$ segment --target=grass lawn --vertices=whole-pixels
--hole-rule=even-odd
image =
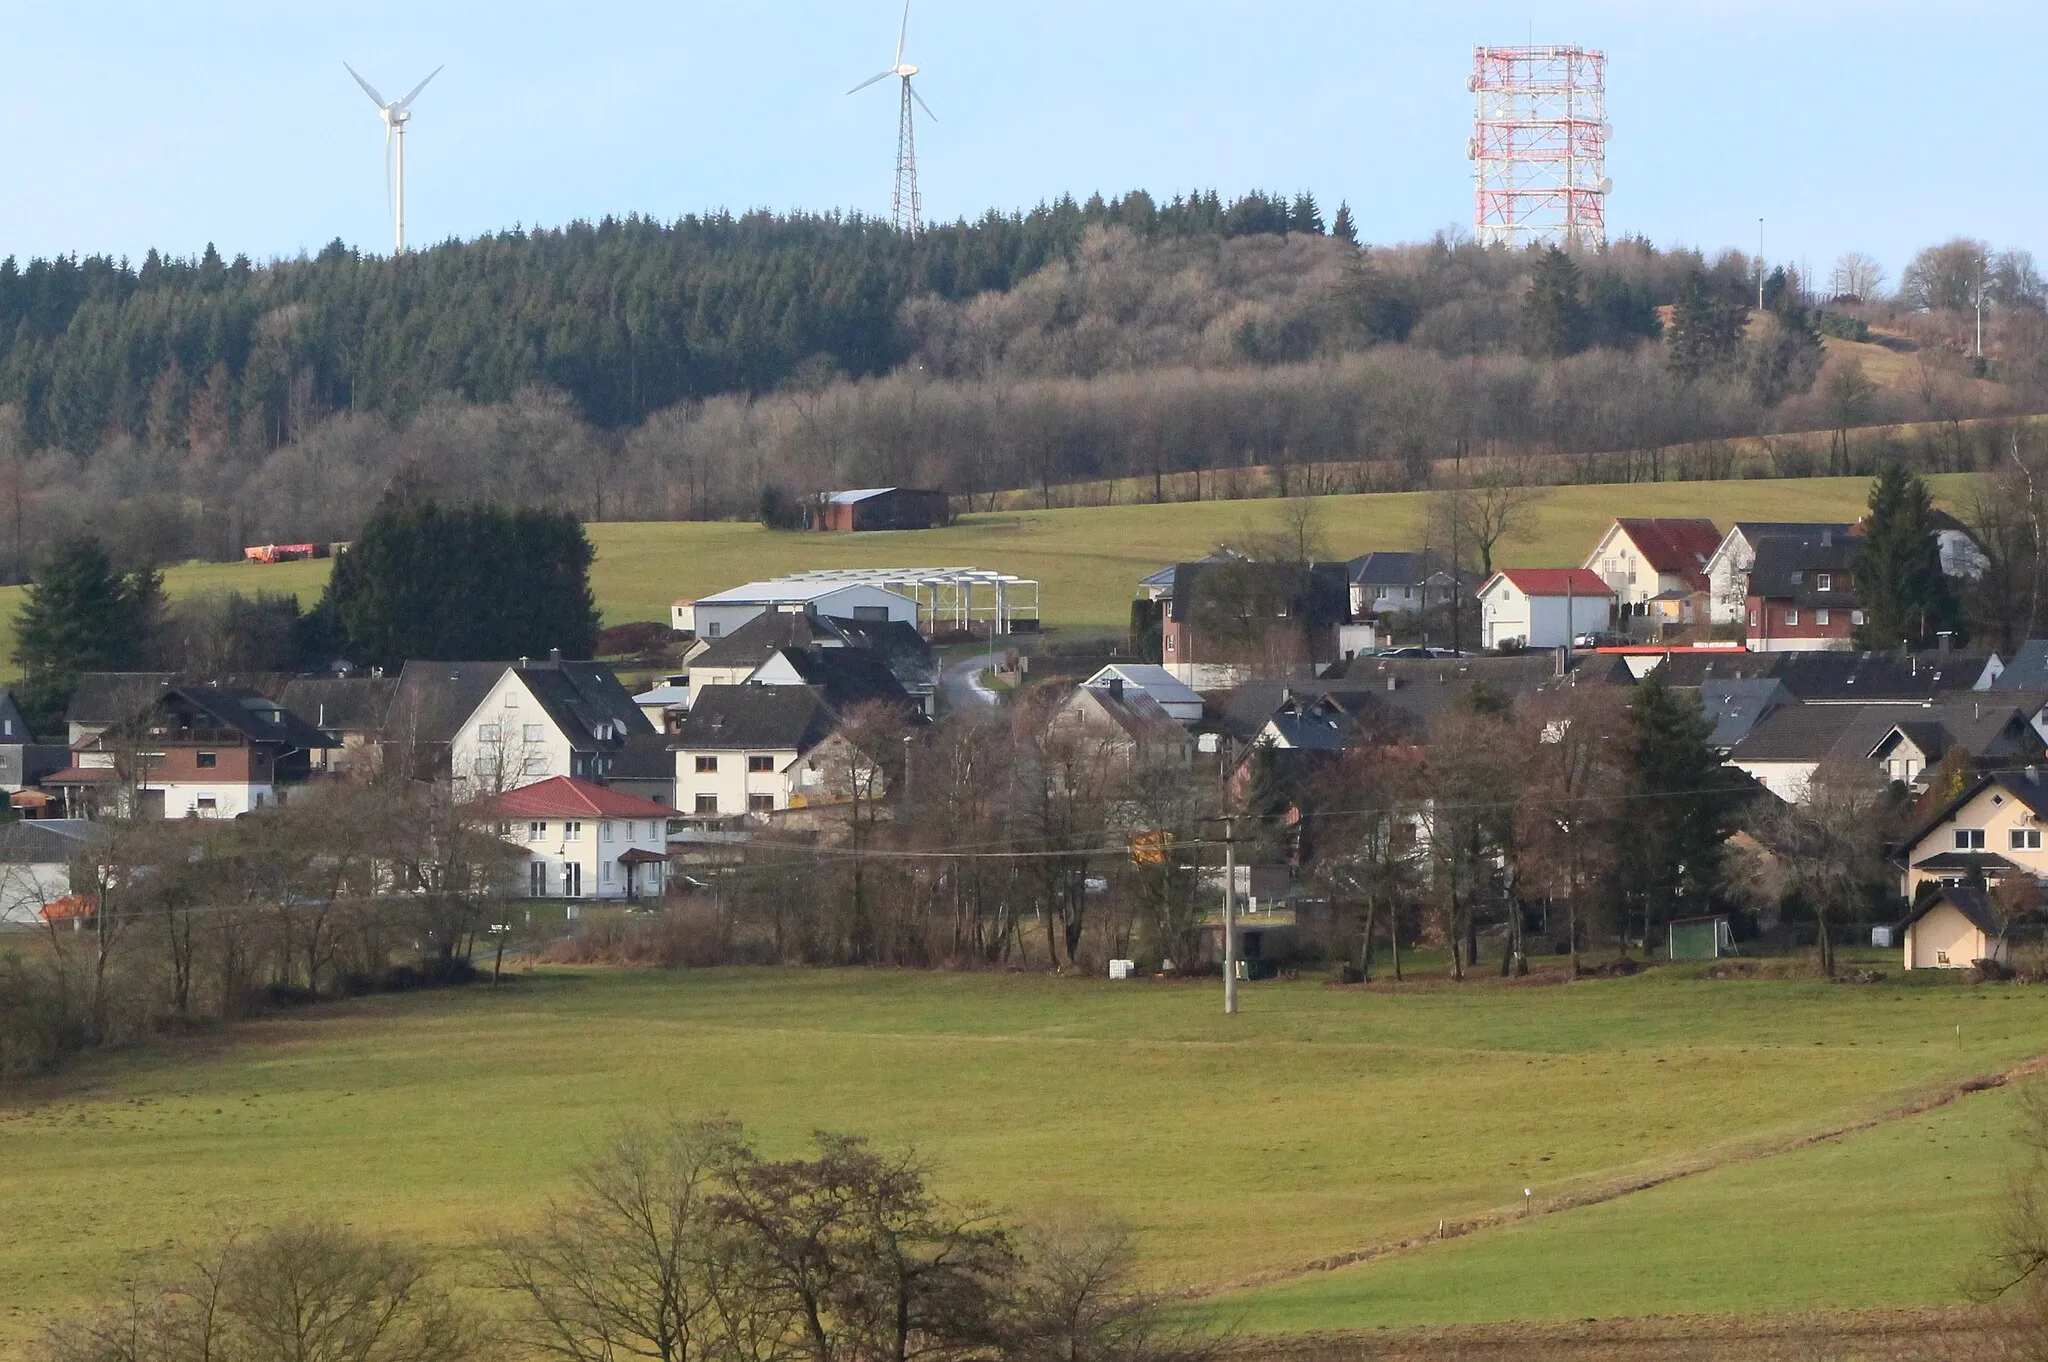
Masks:
[[[1137,579],[1168,563],[1200,556],[1220,542],[1238,542],[1274,527],[1277,502],[1198,502],[1001,513],[964,517],[953,527],[932,531],[835,535],[769,532],[753,524],[656,522],[594,524],[588,530],[598,553],[592,584],[607,623],[668,619],[670,603],[783,572],[841,566],[980,566],[1040,580],[1047,625],[1083,635],[1124,631]],[[1869,493],[1867,478],[1818,479],[1570,486],[1553,489],[1539,509],[1533,538],[1503,543],[1496,556],[1502,566],[1555,565],[1580,561],[1612,518],[1619,516],[1708,516],[1724,527],[1738,519],[1856,519]],[[1424,512],[1424,494],[1373,494],[1323,497],[1331,551],[1346,558],[1372,549],[1413,547]],[[325,584],[328,561],[260,566],[244,563],[179,565],[166,570],[166,589],[173,596],[215,590],[291,592],[309,608]],[[0,658],[11,657],[20,588],[0,588]],[[1929,480],[1944,504],[1959,505],[1966,497],[1971,475],[1944,475]]]
[[[218,1217],[270,1219],[314,1209],[458,1250],[492,1224],[517,1223],[563,1186],[567,1164],[620,1115],[724,1110],[748,1122],[772,1151],[788,1151],[820,1125],[916,1143],[934,1159],[944,1189],[1023,1212],[1059,1202],[1090,1202],[1133,1221],[1162,1282],[1219,1285],[1401,1236],[1486,1210],[1713,1151],[1818,1130],[1888,1109],[1902,1094],[2048,1051],[2048,989],[1706,981],[1665,970],[1571,987],[1419,986],[1397,994],[1331,989],[1309,980],[1250,986],[1243,1016],[1226,1022],[1213,987],[999,975],[770,971],[663,973],[546,971],[503,991],[380,999],[254,1023],[193,1051],[116,1056],[0,1104],[0,1340],[21,1338],[39,1314],[106,1286],[132,1259],[205,1234]],[[1547,1315],[1754,1307],[1742,1284],[1769,1278],[1771,1307],[1954,1300],[1957,1262],[1996,1187],[1996,1101],[1980,1097],[1919,1121],[1357,1269],[1318,1275],[1227,1302],[1262,1329],[1488,1318],[1535,1301]],[[1920,1168],[1903,1159],[1933,1132],[1956,1156]]]

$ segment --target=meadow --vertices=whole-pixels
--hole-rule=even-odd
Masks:
[[[1627,979],[1340,990],[1308,979],[1248,987],[1242,1016],[1223,1018],[1214,986],[964,974],[739,970],[684,973],[541,970],[501,989],[371,999],[255,1021],[213,1038],[106,1058],[0,1096],[0,1352],[24,1339],[38,1319],[220,1224],[322,1212],[461,1254],[494,1227],[521,1223],[563,1188],[572,1161],[617,1119],[723,1111],[746,1121],[770,1153],[796,1151],[813,1128],[852,1129],[924,1150],[944,1191],[1020,1213],[1084,1203],[1136,1226],[1156,1281],[1196,1291],[1195,1309],[1263,1333],[1483,1320],[1954,1304],[2009,1162],[2010,1093],[1981,1094],[1806,1148],[1801,1139],[1887,1115],[1971,1076],[2006,1069],[2048,1049],[2048,989],[1918,979],[1849,986],[1804,979],[1710,979],[1670,966]],[[1304,1272],[1314,1262],[1489,1216],[1501,1223],[1350,1268]],[[1684,1168],[1709,1170],[1573,1210],[1591,1191]],[[1516,1220],[1527,1187],[1537,1214]]]
[[[1166,564],[1200,556],[1221,543],[1240,543],[1276,528],[1279,502],[1271,500],[1183,502],[976,514],[942,530],[834,535],[768,531],[757,524],[725,522],[597,522],[587,528],[597,552],[592,584],[606,624],[668,619],[670,604],[776,574],[813,568],[865,566],[980,566],[1040,580],[1046,625],[1073,636],[1119,634],[1126,629],[1137,580]],[[1862,514],[1870,483],[1863,478],[1573,485],[1551,489],[1535,510],[1530,535],[1501,543],[1495,558],[1500,566],[1558,565],[1581,560],[1614,516],[1704,516],[1724,527],[1740,519],[1853,520]],[[1426,493],[1323,496],[1328,547],[1336,557],[1417,546],[1426,512]],[[273,565],[192,563],[167,568],[166,589],[172,597],[212,591],[293,593],[309,609],[324,586],[330,563],[311,561]],[[21,588],[0,588],[0,658],[10,658]],[[1956,510],[1967,506],[1973,475],[1944,475],[1929,479],[1939,499]]]

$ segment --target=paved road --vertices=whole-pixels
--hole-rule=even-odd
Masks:
[[[941,687],[949,712],[964,713],[999,705],[999,697],[979,683],[979,674],[989,666],[986,652],[976,652],[970,656],[945,664],[941,674]]]

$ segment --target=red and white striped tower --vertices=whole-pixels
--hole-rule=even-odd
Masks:
[[[1612,186],[1605,172],[1606,145],[1612,130],[1605,113],[1605,53],[1573,46],[1476,48],[1470,88],[1476,100],[1475,132],[1467,151],[1475,166],[1475,236],[1480,244],[1518,248],[1549,243],[1568,250],[1598,247],[1606,242],[1606,197]]]

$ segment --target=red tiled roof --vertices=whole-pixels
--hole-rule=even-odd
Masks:
[[[111,768],[83,767],[72,765],[44,778],[41,783],[55,785],[79,785],[105,783],[117,779],[117,772]]]
[[[554,777],[477,801],[472,807],[477,815],[513,818],[535,818],[569,816],[636,818],[663,818],[676,816],[677,811],[661,804],[586,781],[568,777]]]
[[[1635,545],[1647,563],[1658,573],[1699,574],[1719,546],[1723,536],[1710,519],[1618,518],[1616,523]]]
[[[1592,597],[1611,596],[1613,591],[1595,572],[1584,568],[1508,568],[1499,570],[1480,588],[1481,594],[1493,580],[1504,578],[1526,594],[1533,596],[1563,596],[1569,594]]]

